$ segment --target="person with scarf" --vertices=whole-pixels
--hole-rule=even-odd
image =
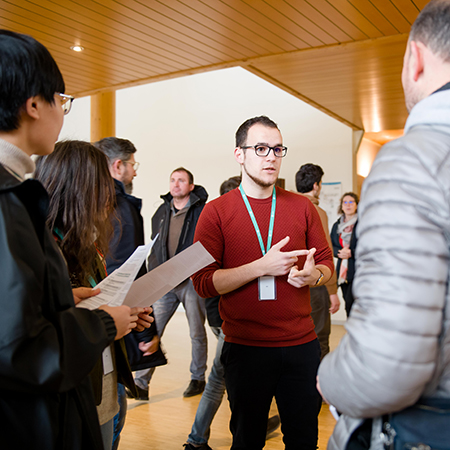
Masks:
[[[357,195],[352,192],[347,192],[342,196],[338,212],[343,215],[333,224],[331,235],[334,256],[339,259],[336,266],[336,272],[338,279],[338,284],[341,288],[345,303],[345,307],[347,318],[350,314],[351,308],[354,300],[352,292],[352,284],[355,271],[355,253],[356,245],[357,207],[359,200]]]

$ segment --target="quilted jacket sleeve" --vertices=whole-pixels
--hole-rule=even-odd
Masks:
[[[449,145],[437,145],[433,142],[423,142],[424,132],[419,130],[383,147],[376,160],[370,175],[364,184],[359,211],[357,265],[354,287],[356,301],[346,326],[347,332],[336,351],[326,357],[319,368],[320,385],[325,398],[344,414],[354,417],[372,417],[402,409],[414,403],[422,395],[437,374],[439,357],[439,340],[443,319],[443,311],[448,289],[449,252],[447,238],[450,228],[449,202],[448,198],[450,165],[448,161]],[[415,146],[420,139],[421,145]]]

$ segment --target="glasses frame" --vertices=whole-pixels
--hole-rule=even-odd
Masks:
[[[286,156],[288,148],[284,146],[280,146],[280,145],[272,147],[265,145],[255,145],[251,146],[243,146],[239,148],[246,149],[253,148],[255,152],[255,154],[259,157],[267,157],[270,153],[270,151],[273,151],[274,156],[278,158],[282,158]],[[258,154],[257,152],[257,148],[260,147],[266,147],[268,150],[266,154]],[[275,148],[281,148],[283,152],[281,156],[277,155],[275,152]]]
[[[127,164],[131,164],[133,167],[134,171],[138,172],[136,171],[139,169],[140,165],[140,163],[138,162],[133,162],[135,163],[128,161],[123,161],[122,159],[122,163]]]
[[[66,115],[70,112],[72,105],[74,99],[76,99],[72,96],[57,92],[56,94],[61,97],[61,105],[63,109],[64,113],[64,115]]]

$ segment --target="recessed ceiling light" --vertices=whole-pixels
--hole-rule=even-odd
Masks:
[[[70,49],[76,52],[80,52],[84,50],[84,47],[83,47],[79,45],[73,45],[75,46],[71,46]]]

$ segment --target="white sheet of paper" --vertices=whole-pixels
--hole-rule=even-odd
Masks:
[[[211,254],[206,250],[200,242],[197,242],[154,269],[134,282],[127,295],[123,304],[127,305],[131,307],[138,306],[150,306],[169,291],[198,271],[215,261]]]
[[[92,310],[106,304],[109,306],[118,306],[122,305],[127,293],[132,285],[135,278],[151,249],[158,236],[156,236],[152,242],[143,246],[139,246],[123,265],[114,271],[96,286],[102,290],[97,296],[81,301],[77,306]]]

